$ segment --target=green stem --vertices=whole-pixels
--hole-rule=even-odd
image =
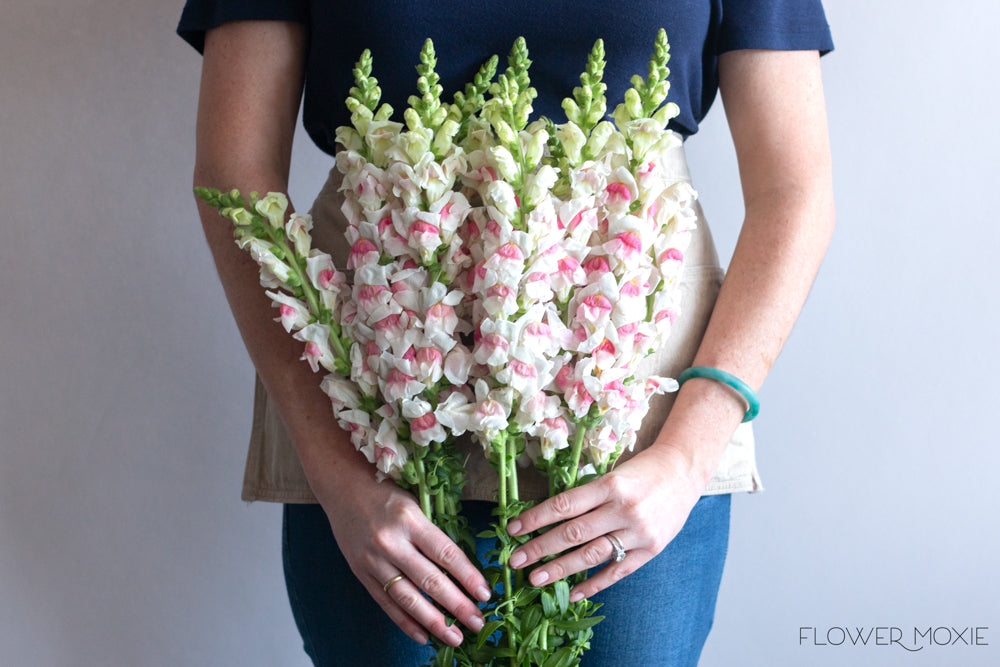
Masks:
[[[299,281],[305,297],[309,304],[310,310],[318,320],[320,312],[320,308],[317,296],[305,273],[299,263],[299,257],[288,243],[283,231],[269,226],[269,235],[274,243],[280,244],[289,260],[287,263],[295,274]]]
[[[415,467],[418,474],[418,495],[422,511],[428,519],[433,520],[433,514],[429,491],[427,487],[426,474],[423,458],[420,452],[416,451],[414,454]]]
[[[569,471],[569,481],[568,488],[575,487],[579,471],[579,467],[582,451],[582,442],[588,430],[581,421],[577,425],[577,429],[574,438],[571,456],[572,463]]]
[[[495,444],[497,459],[500,466],[499,477],[498,502],[500,510],[500,524],[499,529],[505,537],[508,521],[507,517],[508,497],[508,469],[509,465],[507,453],[507,433],[502,431]],[[505,555],[501,564],[503,569],[504,619],[509,648],[516,652],[515,629],[510,619],[514,612],[512,604],[511,571],[509,563],[509,555]],[[512,667],[516,664],[516,657],[512,656],[510,662]]]
[[[508,456],[509,460],[506,467],[509,476],[508,491],[508,499],[512,501],[519,501],[519,488],[517,466],[518,447],[516,438],[507,438],[511,444],[508,450]],[[524,583],[525,573],[523,569],[519,569],[514,572],[514,587],[519,590],[524,587]]]

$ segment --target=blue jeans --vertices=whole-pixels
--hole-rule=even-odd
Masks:
[[[599,613],[607,618],[598,625],[582,664],[588,667],[658,666],[695,667],[713,621],[715,605],[728,545],[730,494],[701,497],[680,533],[657,557],[632,574],[592,598],[604,604]],[[283,553],[286,583],[295,621],[302,636],[306,653],[318,667],[365,665],[371,667],[425,665],[432,654],[430,647],[417,645],[397,628],[353,575],[340,552],[321,506],[313,504],[284,506]],[[474,534],[488,526],[492,503],[477,501],[464,503]],[[476,540],[480,556],[491,546],[486,540]]]

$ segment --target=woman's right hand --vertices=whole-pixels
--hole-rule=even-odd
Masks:
[[[449,537],[424,516],[415,497],[389,480],[378,483],[373,474],[366,480],[355,480],[362,488],[346,488],[338,484],[337,492],[328,498],[320,498],[339,546],[354,573],[372,597],[404,632],[416,642],[426,645],[429,632],[449,645],[458,646],[464,637],[459,629],[448,625],[444,615],[425,595],[440,604],[461,623],[476,633],[483,628],[484,620],[477,604],[456,585],[456,581],[475,599],[485,602],[490,598],[490,588],[478,569]],[[383,589],[384,584],[401,574],[405,577]]]

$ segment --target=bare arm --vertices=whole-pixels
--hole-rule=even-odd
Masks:
[[[778,355],[802,307],[826,249],[834,223],[830,155],[818,53],[744,50],[727,53],[720,58],[720,87],[738,157],[746,211],[740,237],[708,327],[693,363],[725,369],[758,388]],[[610,532],[619,538],[629,555],[619,563],[613,563],[574,589],[573,598],[590,596],[632,572],[661,551],[679,531],[715,471],[729,437],[742,418],[745,407],[741,400],[719,383],[698,378],[684,384],[654,445],[598,480],[556,497],[522,514],[518,534],[561,521],[566,523],[521,547],[520,568],[576,546],[584,545],[532,572],[531,581],[552,580],[592,567],[610,556],[610,542],[599,537]]]
[[[484,624],[477,606],[441,572],[447,569],[470,593],[488,587],[483,577],[456,545],[424,517],[413,497],[390,482],[378,484],[373,469],[336,424],[328,399],[319,388],[320,377],[301,361],[302,347],[277,324],[268,298],[258,283],[257,265],[233,243],[231,227],[212,207],[198,203],[204,230],[232,311],[254,365],[286,424],[309,482],[326,513],[339,545],[358,579],[395,622],[414,640],[425,644],[428,631],[457,646],[462,637],[421,594],[421,590],[443,604],[462,622],[477,631]],[[291,148],[303,83],[306,34],[304,26],[284,22],[250,21],[225,23],[207,33],[198,113],[195,185],[229,189],[287,192]],[[381,585],[402,572],[407,578],[385,591]]]

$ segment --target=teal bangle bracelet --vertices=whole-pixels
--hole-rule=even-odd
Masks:
[[[679,386],[691,378],[699,377],[718,381],[730,387],[739,393],[746,402],[748,406],[742,422],[751,422],[760,412],[760,402],[755,392],[744,381],[729,373],[713,367],[697,366],[686,369],[681,373],[677,380]]]

